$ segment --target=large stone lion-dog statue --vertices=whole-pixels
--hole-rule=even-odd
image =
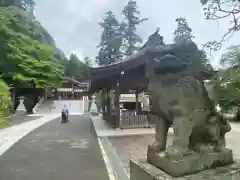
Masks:
[[[160,152],[165,150],[165,156],[172,158],[180,158],[191,151],[194,151],[200,153],[207,151],[212,152],[221,150],[225,148],[225,133],[229,132],[231,129],[230,125],[225,117],[215,109],[216,102],[211,99],[206,88],[203,80],[204,68],[202,70],[197,64],[199,60],[190,57],[189,54],[193,54],[198,51],[197,46],[192,42],[183,44],[161,45],[158,50],[159,55],[148,62],[148,75],[149,83],[148,88],[151,98],[151,113],[159,118],[156,124],[156,132],[155,141],[151,147],[153,149]],[[168,130],[172,124],[174,132],[172,146],[166,149],[167,136]]]

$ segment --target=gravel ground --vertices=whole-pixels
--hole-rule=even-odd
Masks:
[[[130,171],[129,167],[129,163],[130,159],[137,160],[135,159],[146,157],[147,149],[148,145],[152,144],[154,141],[154,136],[152,135],[142,135],[140,136],[131,136],[119,137],[109,138],[110,143],[111,142],[117,153],[122,162],[124,168],[125,168],[128,174]],[[234,156],[235,158],[240,159],[240,146],[238,146],[239,141],[238,137],[240,136],[240,132],[231,132],[229,133],[228,133],[226,138],[227,142],[227,147],[233,150]],[[171,144],[173,136],[169,134],[167,144]]]

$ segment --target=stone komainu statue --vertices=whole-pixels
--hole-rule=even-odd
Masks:
[[[148,161],[154,165],[168,172],[174,176],[178,176],[199,171],[204,169],[233,163],[232,151],[225,148],[225,134],[232,129],[226,118],[215,110],[215,101],[210,99],[202,78],[204,73],[213,70],[200,61],[202,56],[195,43],[189,42],[183,44],[161,45],[155,49],[158,53],[158,57],[147,62],[149,84],[148,88],[151,98],[151,113],[159,118],[156,124],[156,131],[155,142],[148,149]],[[174,132],[172,145],[166,148],[167,135],[168,129],[172,124]],[[204,158],[211,159],[207,162],[203,162],[201,154],[210,154]],[[166,150],[164,154],[160,159],[159,152]],[[215,157],[212,153],[220,153]],[[218,157],[224,157],[223,159]]]

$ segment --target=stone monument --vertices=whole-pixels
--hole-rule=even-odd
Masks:
[[[92,101],[90,109],[90,113],[93,115],[98,115],[98,109],[96,103],[96,96],[92,96]]]
[[[217,102],[209,94],[204,84],[203,75],[212,70],[208,65],[201,63],[199,59],[195,56],[199,51],[195,43],[191,41],[180,44],[165,45],[161,44],[155,47],[154,51],[159,53],[157,57],[147,60],[148,77],[149,81],[148,88],[151,98],[152,105],[151,108],[151,113],[157,116],[155,142],[147,148],[147,159],[141,159],[130,162],[130,180],[166,180],[171,179],[178,180],[182,180],[186,179],[191,180],[235,180],[240,179],[240,163],[234,162],[232,150],[225,147],[225,134],[231,130],[228,120],[219,112],[215,108]],[[174,132],[173,140],[170,146],[166,147],[168,135],[168,129],[172,124]]]
[[[19,114],[25,114],[26,113],[26,109],[23,103],[25,98],[24,96],[21,96],[17,99],[19,99],[19,104],[16,110],[16,113]]]

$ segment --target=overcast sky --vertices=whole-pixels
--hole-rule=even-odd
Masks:
[[[86,56],[93,57],[97,56],[97,50],[96,46],[99,44],[101,31],[99,27],[98,22],[104,17],[104,13],[111,9],[115,13],[120,20],[122,18],[120,14],[122,8],[126,5],[128,0],[90,0],[86,1],[82,0],[68,0],[66,4],[65,2],[60,0],[36,0],[36,4],[37,4],[35,13],[36,17],[49,32],[53,37],[58,47],[67,55],[72,52],[76,53],[81,58]],[[176,27],[175,19],[179,17],[185,17],[193,31],[193,35],[195,36],[195,42],[200,46],[208,41],[217,40],[221,39],[221,36],[228,30],[228,21],[222,21],[218,24],[213,21],[209,21],[205,20],[201,7],[200,0],[137,0],[137,1],[142,17],[148,17],[148,21],[140,26],[138,28],[138,32],[145,42],[149,35],[153,33],[158,25],[161,27],[161,35],[163,36],[166,43],[171,43],[173,38],[173,32]],[[230,45],[240,44],[239,40],[240,34],[236,33],[225,45],[223,49]],[[217,57],[213,58],[212,63],[215,67],[218,66],[219,54]]]

